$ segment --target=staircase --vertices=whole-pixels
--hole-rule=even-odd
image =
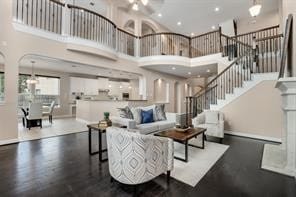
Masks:
[[[282,43],[283,34],[278,34],[278,31],[273,31],[275,27],[271,27],[273,34],[252,32],[241,36],[231,38],[221,34],[221,51],[224,58],[223,62],[225,63],[230,61],[230,65],[226,68],[207,84],[203,90],[192,96],[186,98],[186,115],[187,125],[191,125],[191,119],[204,110],[219,110],[239,97],[264,80],[276,80],[280,77],[283,77],[285,68],[285,60],[287,59],[288,43],[288,38],[284,37],[284,42]],[[292,16],[287,19],[286,32],[289,31],[289,25],[291,24]],[[253,38],[251,43],[249,39],[251,35],[259,35],[259,39]],[[264,29],[266,32],[268,29]]]

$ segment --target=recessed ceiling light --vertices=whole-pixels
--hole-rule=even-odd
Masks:
[[[182,24],[180,21],[176,24],[179,26],[183,25]]]
[[[111,85],[107,86],[110,88],[113,86]]]
[[[197,77],[200,78],[202,76],[198,75]]]
[[[85,10],[81,9],[80,12],[83,13],[84,11]]]
[[[206,73],[207,71],[207,73],[211,72],[210,69],[207,69]]]
[[[174,67],[172,67],[172,70],[176,70],[176,68]]]
[[[217,12],[221,9],[218,7],[216,7],[215,10]]]
[[[159,12],[158,17],[162,17],[162,14],[160,13]]]
[[[211,28],[214,30],[217,28],[213,25]]]
[[[192,33],[191,32],[191,36],[194,36],[196,34]]]
[[[188,71],[188,75],[191,75],[193,73],[189,72]]]

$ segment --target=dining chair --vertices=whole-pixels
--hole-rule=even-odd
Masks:
[[[43,112],[42,116],[43,115],[44,116],[48,116],[49,120],[49,121],[52,125],[52,120],[53,112],[55,105],[55,101],[52,101],[50,106],[48,110],[49,111]]]
[[[27,122],[27,126],[29,129],[29,131],[32,126],[40,126],[42,129],[42,103],[31,103],[29,107],[28,115],[26,117]]]

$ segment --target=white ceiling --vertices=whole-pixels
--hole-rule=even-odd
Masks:
[[[106,77],[124,79],[138,79],[139,75],[134,73],[130,73],[128,72],[111,69],[108,69],[96,66],[81,64],[73,62],[65,61],[41,56],[31,55],[27,55],[20,61],[20,65],[19,66],[23,67],[27,67],[31,68],[32,66],[31,60],[35,61],[34,68],[52,71],[67,73],[73,76],[85,75],[89,75],[91,77],[99,77],[97,76]]]
[[[161,65],[157,65],[145,66],[146,69],[148,69],[163,73],[169,74],[180,77],[187,78],[205,77],[209,77],[217,74],[217,64],[209,64],[211,65],[197,66],[193,67],[183,66],[173,65],[175,66]],[[209,70],[211,72],[206,72]]]
[[[248,10],[251,6],[253,0],[149,0],[147,8],[140,6],[140,11],[149,16],[172,31],[178,33],[189,35],[194,32],[197,35],[205,32],[212,31],[212,26],[218,26],[219,23],[232,19],[251,18]],[[79,6],[87,8],[106,16],[108,7],[108,0],[72,0],[68,0],[69,3],[74,3]],[[278,10],[278,0],[259,0],[262,5],[261,15]],[[125,8],[130,11],[130,5],[127,0],[109,0],[114,3],[117,7]],[[176,25],[179,20],[183,24],[180,26]],[[216,7],[219,7],[219,12],[214,11]],[[163,17],[157,17],[160,12]],[[94,6],[89,5],[92,2]]]
[[[152,18],[163,25],[167,27],[172,31],[188,35],[193,32],[197,35],[205,32],[212,31],[211,27],[214,25],[217,27],[219,23],[232,19],[245,18],[251,17],[248,10],[252,4],[252,0],[165,0],[163,6],[157,12],[152,15]],[[262,4],[262,9],[261,14],[267,13],[278,9],[278,0],[261,0]],[[219,12],[214,11],[216,7],[220,8]],[[161,18],[157,16],[159,12],[163,15]],[[179,21],[183,24],[178,27],[177,22]]]

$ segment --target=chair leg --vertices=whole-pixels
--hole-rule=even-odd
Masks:
[[[40,119],[40,128],[42,128],[42,119]]]
[[[220,144],[223,144],[223,138],[220,138]]]
[[[133,188],[133,196],[136,197],[137,197],[138,190],[137,192],[138,189],[138,186],[136,185],[134,185]]]
[[[204,133],[204,140],[207,141],[207,137]]]
[[[167,185],[171,184],[170,183],[170,179],[171,171],[167,171]]]
[[[113,183],[114,181],[114,179],[111,175],[110,182]]]
[[[22,121],[24,128],[25,126],[25,118],[23,116]]]

